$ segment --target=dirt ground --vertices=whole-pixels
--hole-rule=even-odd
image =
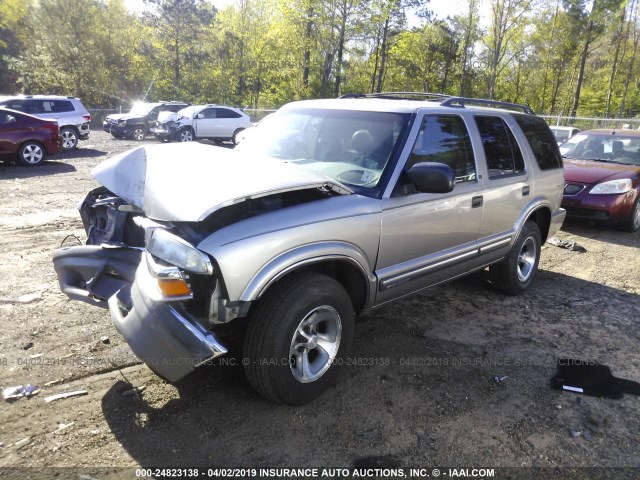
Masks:
[[[0,386],[28,384],[44,387],[37,396],[0,403],[0,467],[150,467],[154,466],[349,467],[367,462],[405,467],[640,467],[640,397],[628,394],[617,401],[552,390],[549,385],[558,358],[592,359],[610,367],[615,376],[640,382],[640,234],[625,233],[606,226],[568,222],[557,237],[578,242],[588,250],[584,254],[548,245],[543,248],[539,275],[532,290],[518,298],[494,293],[479,276],[436,288],[378,310],[357,323],[351,364],[342,369],[337,385],[312,404],[296,408],[270,404],[252,391],[239,366],[207,366],[175,386],[164,382],[139,363],[112,325],[107,311],[67,299],[59,290],[50,257],[69,233],[85,239],[76,205],[95,184],[89,171],[103,159],[137,145],[96,131],[78,149],[34,169],[0,164],[0,275],[6,288],[0,294]],[[47,395],[83,389],[86,395],[45,403]],[[143,390],[132,395],[132,386]]]

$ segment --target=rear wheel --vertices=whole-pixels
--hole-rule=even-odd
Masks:
[[[351,300],[342,285],[332,278],[316,273],[302,273],[280,280],[259,302],[250,320],[244,344],[245,370],[249,382],[263,396],[275,402],[296,405],[307,403],[321,395],[333,382],[337,374],[337,367],[348,353],[353,335],[354,312]]]
[[[70,127],[62,127],[60,130],[60,134],[62,138],[62,144],[63,150],[68,151],[75,149],[77,147],[79,139],[76,130]]]
[[[139,141],[143,140],[145,137],[145,131],[143,127],[135,127],[132,131],[132,136],[134,140]]]
[[[499,263],[492,265],[489,270],[492,284],[496,289],[510,295],[517,295],[527,290],[532,284],[537,271],[540,257],[541,245],[541,238],[538,226],[535,222],[529,221],[523,227],[507,258]]]
[[[240,129],[235,129],[237,130],[233,133],[232,140],[232,141],[234,145],[237,144],[237,135],[245,129],[241,128],[238,128]]]
[[[640,230],[640,195],[639,193],[634,203],[628,220],[622,223],[622,227],[625,231],[632,232],[636,232]]]
[[[33,141],[28,141],[21,146],[18,152],[18,160],[20,164],[27,166],[35,166],[40,164],[44,161],[45,155],[45,151],[41,144]]]

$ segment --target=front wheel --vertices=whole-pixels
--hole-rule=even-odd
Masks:
[[[35,166],[40,165],[44,161],[45,155],[44,148],[38,142],[28,141],[21,146],[18,152],[18,160],[20,164],[27,166]]]
[[[134,127],[133,131],[132,132],[132,138],[137,141],[142,141],[145,137],[145,132],[144,128],[140,127]]]
[[[517,295],[527,290],[531,285],[537,272],[540,257],[541,247],[541,237],[539,229],[535,222],[529,221],[523,227],[507,258],[500,262],[491,266],[489,270],[492,284],[496,289],[510,295]]]
[[[636,232],[640,230],[640,195],[639,193],[634,203],[628,220],[622,223],[622,227],[625,231],[632,232]]]
[[[74,150],[77,146],[79,141],[77,132],[72,128],[68,127],[64,127],[60,129],[60,132],[62,140],[62,144],[63,150],[67,151]]]
[[[302,273],[293,275],[278,282],[257,305],[251,317],[244,344],[245,372],[250,383],[261,395],[275,402],[296,405],[307,403],[321,395],[333,382],[337,374],[338,365],[343,362],[350,348],[353,335],[354,311],[351,299],[341,284],[332,278],[316,273]]]
[[[176,134],[176,137],[177,141],[182,142],[189,142],[193,141],[193,133],[189,128],[181,130]]]

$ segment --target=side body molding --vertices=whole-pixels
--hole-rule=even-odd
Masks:
[[[367,297],[365,305],[369,306],[374,297],[376,279],[372,273],[372,268],[364,252],[352,243],[338,241],[328,241],[304,245],[285,252],[273,259],[260,269],[247,286],[240,297],[239,301],[253,301],[259,299],[262,295],[274,282],[295,270],[304,266],[325,261],[345,261],[356,267],[362,275],[363,281],[367,281]]]

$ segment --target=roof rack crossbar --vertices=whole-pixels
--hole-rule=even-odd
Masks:
[[[441,102],[441,106],[458,107],[464,108],[466,104],[486,105],[487,106],[494,107],[517,110],[521,111],[526,114],[534,115],[536,113],[527,105],[519,104],[499,101],[484,99],[460,97],[449,97]]]

